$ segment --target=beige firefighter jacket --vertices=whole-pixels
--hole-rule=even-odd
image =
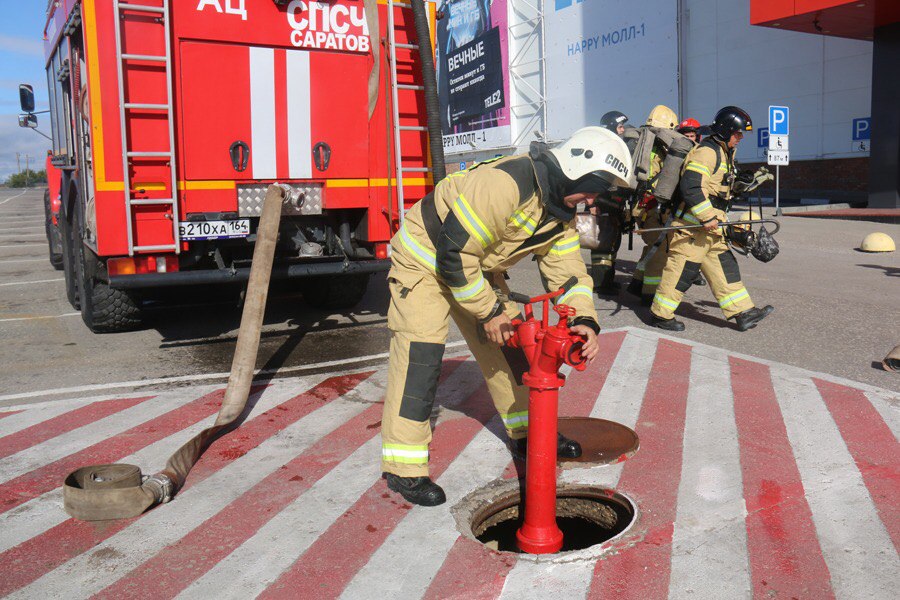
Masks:
[[[724,208],[731,199],[731,183],[734,170],[734,151],[715,139],[708,138],[692,149],[685,159],[683,167],[680,188],[683,200],[676,213],[677,218],[675,224],[685,224],[696,225],[715,219],[726,222],[727,218]]]
[[[448,289],[463,308],[482,321],[498,314],[498,296],[494,287],[502,288],[502,274],[525,256],[535,255],[546,289],[557,290],[574,275],[579,281],[556,301],[572,306],[576,312],[575,321],[586,319],[598,323],[592,295],[592,282],[580,253],[579,237],[574,220],[564,223],[550,216],[541,200],[543,192],[533,162],[527,155],[516,155],[488,161],[450,175],[439,183],[433,192],[414,205],[406,214],[403,226],[392,239],[392,268],[389,275],[410,288],[425,276],[433,276]]]

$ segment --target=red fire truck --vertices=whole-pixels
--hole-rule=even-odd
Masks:
[[[142,296],[159,287],[246,281],[262,199],[270,182],[288,183],[294,190],[294,203],[284,206],[273,278],[299,277],[306,301],[316,307],[348,308],[362,299],[370,274],[388,268],[388,243],[406,207],[431,190],[425,103],[413,17],[408,5],[366,0],[50,0],[44,34],[53,144],[50,161],[58,178],[50,184],[46,202],[51,260],[64,270],[68,299],[94,332],[122,331],[140,325]],[[29,113],[25,126],[35,126],[36,118]]]

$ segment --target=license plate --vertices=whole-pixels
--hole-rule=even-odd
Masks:
[[[248,236],[250,232],[250,226],[249,219],[232,220],[196,221],[183,222],[179,224],[179,233],[182,240],[202,240],[223,239],[240,238]]]

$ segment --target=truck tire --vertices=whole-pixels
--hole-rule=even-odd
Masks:
[[[61,212],[58,218],[58,223],[61,239],[63,263],[63,271],[65,278],[65,287],[67,299],[74,309],[80,310],[80,298],[77,269],[76,265],[77,259],[75,255],[72,230],[74,226],[68,215]]]
[[[45,231],[49,249],[49,263],[57,270],[62,270],[64,265],[62,250],[62,238],[58,227],[53,224],[50,206],[50,201],[49,190],[45,190],[44,197],[45,225]]]
[[[78,233],[73,237],[80,294],[80,308],[83,322],[93,333],[112,333],[130,331],[139,328],[142,323],[142,314],[140,304],[136,297],[130,292],[110,287],[108,283],[96,278],[102,264],[92,250],[83,245],[81,233],[83,231],[81,215],[79,213]]]
[[[306,302],[313,307],[323,309],[344,309],[353,307],[361,301],[366,291],[371,274],[358,274],[356,275],[346,275],[315,277],[310,278],[304,281],[303,292]]]

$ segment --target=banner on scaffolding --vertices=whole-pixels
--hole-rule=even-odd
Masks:
[[[504,147],[511,145],[509,98],[507,4],[504,0],[446,0],[439,5],[436,33],[436,66],[444,147],[445,154],[449,154]]]

